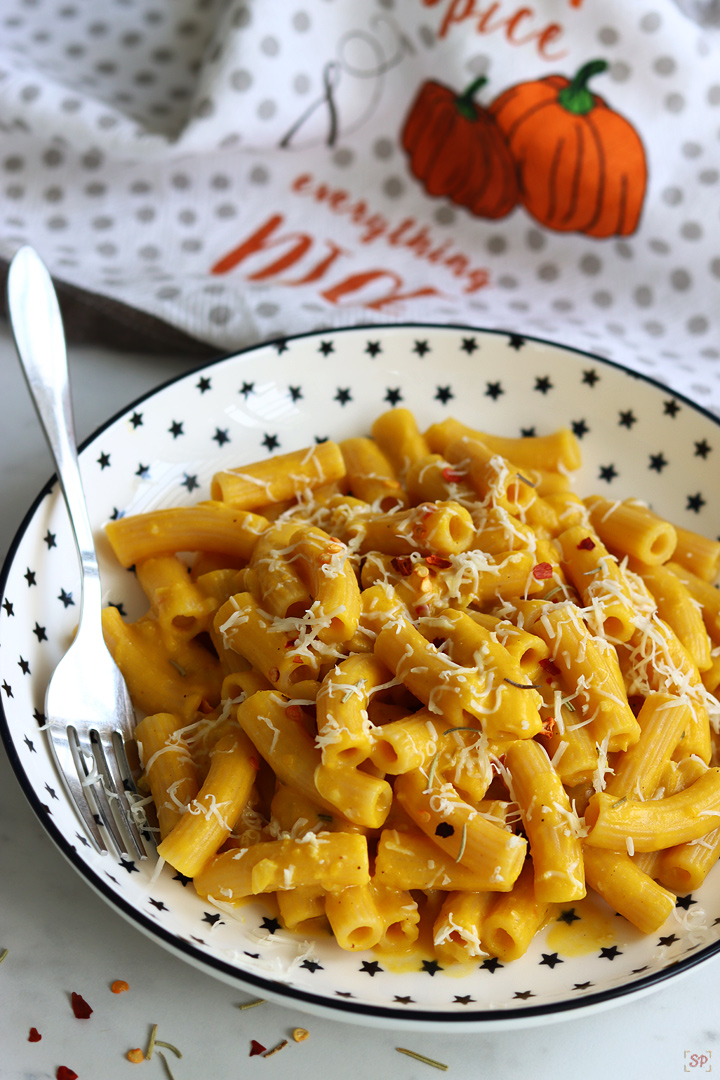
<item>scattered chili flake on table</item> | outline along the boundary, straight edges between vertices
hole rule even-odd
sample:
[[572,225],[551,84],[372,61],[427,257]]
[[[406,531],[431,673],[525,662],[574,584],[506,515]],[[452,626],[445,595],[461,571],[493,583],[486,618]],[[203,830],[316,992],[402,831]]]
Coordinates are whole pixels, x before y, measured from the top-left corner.
[[72,1009],[76,1018],[81,1019],[88,1019],[91,1015],[93,1011],[92,1007],[86,1002],[82,996],[72,991],[71,998]]
[[56,1080],[77,1080],[78,1074],[66,1066],[62,1065],[58,1067],[56,1074]]
[[42,1036],[35,1027],[31,1027],[29,1031],[28,1040],[30,1042],[37,1042],[41,1040]]
[[253,1039],[251,1042],[251,1047],[250,1051],[249,1056],[253,1056],[261,1054],[265,1052],[267,1048],[258,1041]]
[[113,994],[119,994],[124,992],[129,991],[129,985],[126,981],[122,980],[115,980],[111,986],[111,990]]
[[141,1063],[145,1058],[142,1049],[138,1048],[133,1048],[128,1051],[126,1055],[127,1060],[131,1061],[133,1063]]

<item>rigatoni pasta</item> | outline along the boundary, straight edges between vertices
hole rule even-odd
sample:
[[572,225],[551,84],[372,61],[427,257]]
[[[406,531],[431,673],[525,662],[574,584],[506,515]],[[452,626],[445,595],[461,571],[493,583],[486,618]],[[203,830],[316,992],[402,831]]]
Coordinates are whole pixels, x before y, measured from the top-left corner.
[[582,499],[569,489],[581,452],[570,430],[524,438],[495,437],[449,418],[423,432],[408,409],[380,415],[371,432],[216,473],[208,503],[118,519],[107,526],[108,538],[122,566],[134,565],[150,610],[130,624],[113,608],[104,613],[105,634],[143,718],[136,729],[145,786],[156,807],[161,857],[190,878],[207,901],[235,905],[249,896],[275,894],[281,919],[290,930],[329,926],[342,949],[409,947],[419,938],[431,940],[441,963],[469,963],[489,953],[507,961],[522,956],[556,904],[576,903],[591,889],[646,934],[655,931],[672,911],[675,890],[698,887],[720,852],[720,770],[715,763],[720,711],[720,605],[711,584],[720,546],[664,520],[636,500]]

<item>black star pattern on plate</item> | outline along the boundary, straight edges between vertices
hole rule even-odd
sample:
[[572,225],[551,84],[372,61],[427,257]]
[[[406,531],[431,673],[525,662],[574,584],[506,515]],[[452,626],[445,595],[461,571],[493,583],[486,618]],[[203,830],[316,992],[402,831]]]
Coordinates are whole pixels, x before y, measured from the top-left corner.
[[379,341],[372,342],[368,341],[365,348],[364,352],[372,357],[375,357],[383,351],[381,344]]
[[588,981],[583,983],[574,984],[572,988],[574,990],[586,990],[590,988],[594,985],[593,983]]
[[[198,944],[205,946],[206,944],[205,940],[194,935],[190,935],[190,939]],[[253,958],[259,958],[259,954],[251,954],[246,952],[245,955],[251,956]]]
[[263,438],[262,445],[268,450],[276,450],[279,446],[279,440],[278,436],[266,433]]
[[86,847],[90,847],[90,843],[86,836],[76,831],[75,837]]
[[202,921],[207,923],[212,926],[214,926],[218,923],[222,921],[219,913],[212,913],[204,912]]
[[600,466],[598,478],[607,482],[610,482],[619,475],[613,464],[610,464],[605,466]]
[[692,894],[687,894],[683,896],[679,896],[676,898],[675,907],[685,910],[689,910],[690,907],[698,902],[692,898]]
[[178,871],[173,877],[172,881],[173,880],[177,881],[181,883],[184,888],[192,881],[192,878],[185,875]]
[[334,399],[339,402],[342,406],[353,400],[349,388],[337,388],[337,392]]
[[254,382],[249,382],[245,381],[239,391],[243,395],[246,400],[250,393],[254,392]]
[[553,388],[553,384],[548,376],[544,376],[540,377],[535,377],[535,383],[534,390],[545,395]]
[[700,492],[687,497],[687,504],[686,509],[691,510],[696,514],[700,513],[702,507],[706,505],[706,501]]
[[173,439],[177,439],[179,437],[184,434],[183,422],[173,420],[170,427],[168,431],[173,437]]
[[5,692],[8,698],[12,698],[14,697],[11,686],[10,686],[5,679],[2,684],[2,688]]
[[40,727],[44,726],[46,722],[46,715],[41,711],[39,709],[35,708],[33,712],[33,717]]
[[104,452],[102,452],[96,462],[100,465],[101,471],[110,466],[110,455]]
[[120,866],[126,870],[128,874],[139,873],[139,871],[134,861],[127,859],[121,859],[118,864]]
[[149,899],[149,903],[159,911],[167,911],[168,909],[164,903],[164,902],[150,898]]
[[336,995],[345,998],[352,998],[355,996],[350,992],[335,991]]
[[64,607],[74,606],[75,603],[72,596],[72,592],[67,592],[61,588],[60,595],[56,598],[63,603]]
[[48,793],[52,799],[58,800],[58,796],[55,790],[46,782],[45,785],[45,789]]
[[455,995],[454,998],[454,1003],[465,1005],[476,1002],[475,999],[468,995],[461,996]]
[[543,953],[541,961],[539,962],[540,966],[547,966],[553,969],[556,965],[564,962],[559,956],[558,952],[547,954]]
[[670,946],[680,940],[673,932],[669,935],[665,936],[661,936],[658,940],[658,946]]
[[230,440],[228,429],[224,429],[216,428],[215,434],[211,438],[217,442],[218,446],[221,447]]
[[135,471],[135,475],[139,477],[144,479],[149,477],[150,470],[150,466],[139,463],[137,470]]
[[321,341],[318,350],[323,356],[327,356],[332,353],[334,353],[334,343],[331,341]]
[[602,958],[612,961],[618,956],[623,954],[622,953],[615,944],[614,946],[601,948],[599,955]]
[[393,999],[395,1003],[405,1004],[409,1004],[414,1003],[414,999],[409,996],[401,996],[395,995]]
[[121,511],[116,507],[114,507],[112,512],[110,516],[110,520],[119,520],[125,516],[125,511]]
[[274,934],[277,930],[281,929],[281,924],[275,917],[264,917],[261,924],[261,928],[267,930],[270,934]]
[[433,976],[439,971],[444,970],[436,960],[432,959],[433,960],[422,960],[422,971],[432,976]]
[[486,385],[485,396],[491,397],[493,400],[497,400],[504,392],[500,381],[495,382],[487,382]]
[[38,642],[46,641],[48,640],[47,635],[46,628],[41,626],[36,622],[34,627],[33,632],[37,638]]
[[304,969],[309,971],[314,974],[317,970],[323,970],[323,966],[316,961],[309,959],[304,959],[300,966]]
[[556,921],[565,923],[570,926],[575,921],[579,921],[580,917],[575,913],[575,909],[571,908],[561,912]]
[[288,388],[291,398],[293,402],[303,399],[303,394],[300,386],[289,386]]
[[18,666],[20,666],[23,674],[30,674],[30,669],[29,662],[25,660],[21,655],[18,662]]
[[650,464],[649,464],[648,468],[659,473],[669,464],[662,453],[648,455]]
[[430,351],[430,347],[426,339],[421,341],[414,341],[413,353],[417,354],[418,356],[423,357]]
[[493,974],[497,969],[502,969],[504,965],[499,960],[497,957],[490,957],[483,960],[483,961],[480,965],[480,970],[486,970]]
[[695,455],[706,459],[712,450],[712,448],[704,438],[700,441],[695,441]]
[[515,334],[509,334],[508,346],[518,351],[525,345],[526,341],[521,335]]
[[48,529],[48,531],[43,539],[49,550],[53,548],[57,547],[56,538],[56,534],[52,533]]
[[14,608],[12,603],[6,598],[5,598],[2,605],[8,617],[14,616]]
[[37,585],[36,577],[36,573],[28,568],[27,567],[26,573],[23,575],[27,581],[28,587],[31,587]]
[[193,475],[185,473],[183,481],[181,482],[181,486],[185,487],[190,492],[191,492],[200,486],[196,475]]
[[600,379],[600,377],[595,369],[588,369],[583,371],[582,379],[582,383],[593,388]]
[[359,970],[370,975],[371,977],[378,973],[384,972],[384,970],[377,961],[363,961],[360,969]]
[[203,394],[211,389],[211,381],[210,377],[202,376],[196,385],[196,388]]
[[400,388],[387,388],[385,398],[384,400],[394,407],[398,402],[403,400]]
[[450,386],[441,387],[437,386],[434,398],[443,404],[447,404],[449,400],[455,398]]
[[273,343],[273,344],[277,351],[278,355],[281,355],[290,349],[285,339],[281,339]]
[[520,429],[520,433],[522,437],[527,437],[527,438],[536,436],[536,430],[534,426],[524,428],[526,427]]
[[680,405],[673,399],[663,401],[663,410],[664,414],[675,418],[680,410]]
[[461,350],[471,356],[479,347],[477,344],[476,338],[472,337],[470,338],[463,338],[462,341]]
[[521,1000],[527,1000],[532,997],[537,996],[531,991],[527,990],[522,992],[514,992],[514,999]]
[[319,445],[328,442],[329,438],[328,436],[315,436],[314,439],[315,443]]
[[130,422],[135,430],[138,427],[143,425],[143,414],[135,411],[130,418]]
[[584,419],[579,419],[581,420],[571,422],[571,427],[574,434],[578,439],[582,439],[584,435],[588,433],[590,429]]
[[634,414],[632,410],[628,409],[629,410],[620,411],[618,425],[626,428],[629,430],[637,422],[637,418]]
[[35,750],[34,744],[26,734],[24,737],[24,741],[26,745],[31,753],[37,753],[36,748]]
[[124,608],[122,602],[114,602],[110,601],[107,606],[111,607],[116,608],[119,614],[123,617],[127,617],[127,613]]

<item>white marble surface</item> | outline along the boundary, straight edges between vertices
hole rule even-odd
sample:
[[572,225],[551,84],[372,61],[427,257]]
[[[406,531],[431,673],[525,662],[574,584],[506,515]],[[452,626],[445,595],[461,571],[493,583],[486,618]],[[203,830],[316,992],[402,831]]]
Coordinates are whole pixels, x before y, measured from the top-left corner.
[[[707,962],[645,997],[624,999],[608,1010],[536,1028],[448,1036],[375,1030],[318,1018],[269,1003],[242,1013],[236,1005],[251,997],[197,972],[145,937],[96,896],[56,850],[27,805],[4,753],[0,748],[0,950],[9,949],[0,971],[0,1076],[5,1080],[50,1080],[63,1063],[85,1080],[164,1077],[161,1059],[133,1067],[124,1057],[129,1048],[146,1045],[150,1024],[159,1024],[159,1036],[183,1051],[182,1061],[167,1053],[175,1080],[234,1080],[257,1072],[269,1080],[277,1077],[376,1080],[421,1080],[438,1074],[428,1066],[397,1054],[394,1047],[405,1046],[449,1064],[449,1077],[513,1080],[605,1080],[609,1076],[663,1080],[720,1071],[720,958]],[[0,500],[0,553],[4,556],[33,497],[53,470],[5,325],[0,322]],[[70,356],[78,435],[81,439],[132,399],[195,365],[169,357],[127,356],[93,348],[75,348]],[[299,1025],[308,1028],[311,1038],[268,1059],[248,1058],[250,1038],[272,1047]],[[90,1021],[75,1021],[70,1008],[70,992],[80,992],[95,1009]],[[112,995],[109,984],[120,977],[132,986],[128,994]],[[28,1031],[34,1025],[43,1036],[39,1043],[28,1043]]]

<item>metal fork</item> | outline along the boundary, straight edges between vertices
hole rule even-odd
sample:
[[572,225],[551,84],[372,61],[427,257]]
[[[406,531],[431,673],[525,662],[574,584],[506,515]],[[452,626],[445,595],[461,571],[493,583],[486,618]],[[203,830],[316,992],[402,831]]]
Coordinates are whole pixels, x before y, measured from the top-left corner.
[[81,567],[81,594],[77,632],[69,649],[58,664],[47,687],[45,704],[46,728],[52,752],[63,782],[98,852],[108,852],[108,839],[120,854],[146,858],[146,849],[132,809],[137,797],[124,743],[133,737],[134,713],[125,682],[104,642],[101,619],[102,597],[98,562],[79,469],[71,403],[65,342],[60,310],[50,274],[36,252],[26,245],[16,253],[9,270],[7,288],[9,313],[15,343],[26,380],[52,454],[67,507]]

